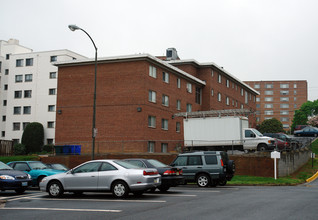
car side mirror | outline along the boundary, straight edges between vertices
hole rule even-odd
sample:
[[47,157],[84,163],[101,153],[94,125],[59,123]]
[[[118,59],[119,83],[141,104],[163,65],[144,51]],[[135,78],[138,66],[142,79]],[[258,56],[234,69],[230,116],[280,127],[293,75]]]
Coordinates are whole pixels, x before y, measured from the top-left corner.
[[253,138],[255,138],[257,136],[254,134],[249,135]]

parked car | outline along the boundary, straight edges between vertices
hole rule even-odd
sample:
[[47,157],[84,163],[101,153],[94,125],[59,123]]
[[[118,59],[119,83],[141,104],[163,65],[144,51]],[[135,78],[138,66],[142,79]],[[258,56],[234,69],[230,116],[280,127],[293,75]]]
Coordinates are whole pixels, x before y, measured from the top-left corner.
[[[309,125],[296,125],[294,129],[294,132],[299,130],[301,130]],[[296,133],[294,133],[294,134],[295,134]]]
[[289,146],[287,146],[287,149],[296,149],[300,147],[301,145],[301,143],[295,138],[293,138],[283,133],[265,133],[262,135],[274,138],[279,139],[282,141],[288,142]]
[[157,169],[161,177],[162,182],[158,189],[163,192],[167,191],[171,187],[175,187],[175,186],[184,184],[184,178],[182,175],[182,169],[169,166],[157,160],[151,159],[142,159],[131,158],[123,160],[135,165],[139,167],[146,168],[153,168]]
[[10,190],[15,190],[17,194],[21,194],[32,184],[32,180],[30,175],[25,173],[21,171],[15,170],[9,166],[0,161],[0,189],[1,191]]
[[62,164],[56,163],[46,163],[45,165],[50,169],[58,170],[62,170],[65,171],[69,170],[69,168]]
[[229,160],[227,153],[222,151],[202,151],[200,152],[196,152],[179,154],[177,158],[172,162],[171,166],[179,168],[182,168],[184,177],[187,182],[196,182],[199,187],[203,187],[220,185],[222,186],[226,185],[227,181],[230,181],[234,175],[235,171],[235,164],[233,160]]
[[318,135],[318,128],[309,126],[306,127],[301,130],[294,131],[294,135],[297,136],[312,136],[317,137]]
[[284,150],[290,149],[290,146],[288,142],[281,140],[277,138],[275,138],[275,141],[277,149],[281,151]]
[[161,183],[161,177],[156,169],[150,168],[140,168],[127,162],[119,160],[93,160],[84,163],[68,171],[68,172],[50,176],[43,178],[40,184],[40,190],[43,191],[48,192],[50,197],[61,197],[65,191],[73,192],[78,194],[89,191],[110,191],[117,198],[122,198],[127,196],[131,192],[135,195],[141,195],[146,191],[158,187]]
[[13,161],[8,163],[9,166],[16,170],[24,171],[24,172],[29,174],[31,177],[33,181],[32,183],[34,186],[38,186],[40,181],[45,177],[48,176],[64,172],[66,171],[50,169],[44,164],[40,161]]

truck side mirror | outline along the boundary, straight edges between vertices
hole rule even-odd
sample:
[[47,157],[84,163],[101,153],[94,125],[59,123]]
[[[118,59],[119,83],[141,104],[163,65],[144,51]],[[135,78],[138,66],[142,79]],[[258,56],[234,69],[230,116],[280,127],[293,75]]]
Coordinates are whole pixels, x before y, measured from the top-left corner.
[[257,136],[253,133],[249,136],[255,138]]

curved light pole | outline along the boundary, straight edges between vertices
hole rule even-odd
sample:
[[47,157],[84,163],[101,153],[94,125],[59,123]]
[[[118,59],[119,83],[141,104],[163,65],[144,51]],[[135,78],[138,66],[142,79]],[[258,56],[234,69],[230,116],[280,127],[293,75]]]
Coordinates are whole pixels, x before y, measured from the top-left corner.
[[96,120],[96,88],[97,64],[97,48],[93,40],[89,34],[83,29],[75,25],[70,25],[68,26],[71,31],[80,30],[84,32],[90,39],[92,42],[95,49],[95,67],[94,84],[94,95],[93,112],[93,117],[92,134],[92,160],[94,159],[95,143],[95,138],[97,133],[97,129],[95,128]]

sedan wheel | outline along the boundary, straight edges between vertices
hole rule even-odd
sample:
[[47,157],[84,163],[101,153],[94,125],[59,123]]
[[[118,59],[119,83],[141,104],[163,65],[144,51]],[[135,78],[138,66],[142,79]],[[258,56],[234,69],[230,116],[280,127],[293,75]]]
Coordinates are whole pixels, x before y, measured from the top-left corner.
[[126,183],[122,181],[117,181],[119,182],[115,182],[112,187],[112,194],[117,198],[123,198],[127,196],[129,192],[129,189]]
[[209,177],[205,174],[200,174],[197,178],[197,185],[200,187],[206,187],[210,185],[210,181]]
[[64,191],[63,187],[62,186],[59,182],[51,182],[50,184],[49,182],[48,190],[49,196],[52,197],[61,197],[63,195]]

